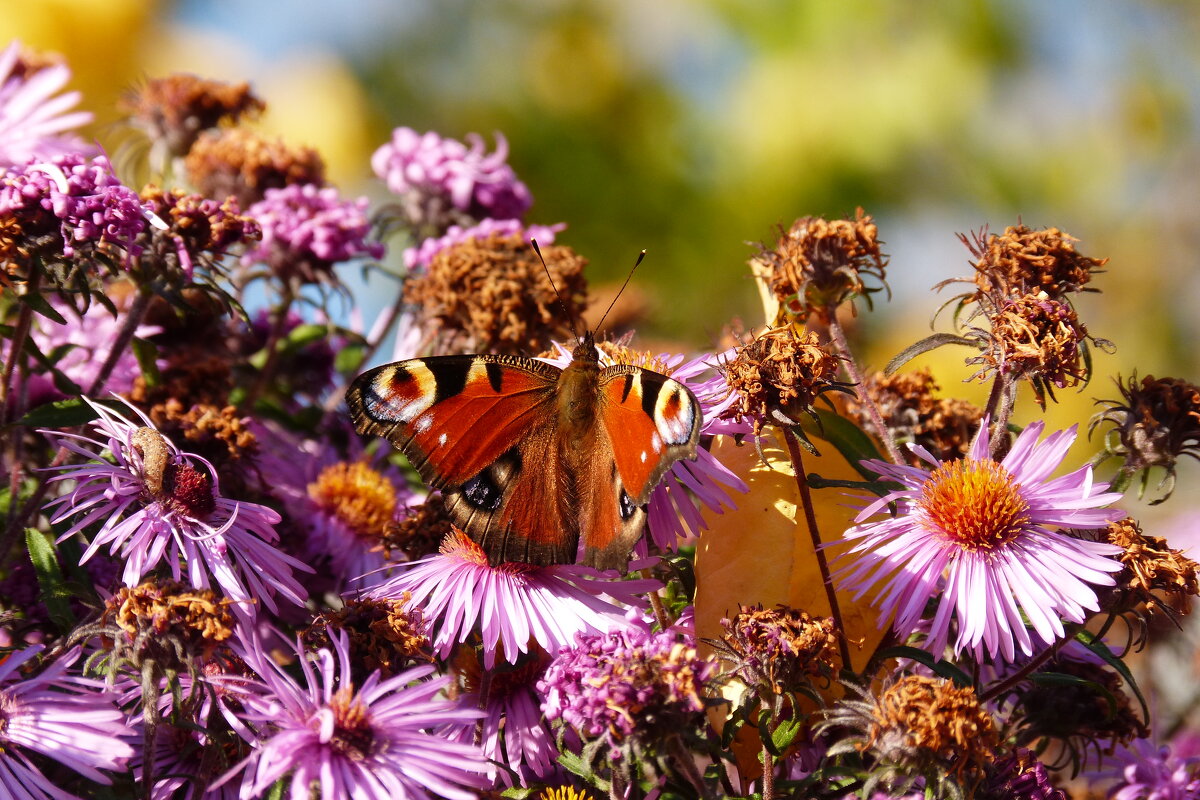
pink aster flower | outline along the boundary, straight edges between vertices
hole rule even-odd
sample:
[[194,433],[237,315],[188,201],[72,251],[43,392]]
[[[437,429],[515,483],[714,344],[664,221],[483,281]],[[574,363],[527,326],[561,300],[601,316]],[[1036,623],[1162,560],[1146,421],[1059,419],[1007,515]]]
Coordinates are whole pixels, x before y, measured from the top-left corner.
[[[933,470],[875,461],[863,462],[884,479],[903,486],[863,507],[845,538],[854,544],[841,559],[849,562],[834,577],[840,586],[862,593],[877,587],[882,622],[895,614],[894,629],[903,638],[918,630],[927,601],[940,594],[936,614],[928,626],[926,649],[939,655],[949,639],[952,621],[958,625],[954,650],[970,649],[1014,660],[1014,639],[1025,655],[1064,636],[1061,618],[1083,623],[1086,611],[1099,609],[1094,586],[1111,586],[1121,565],[1114,557],[1121,548],[1072,536],[1065,529],[1095,529],[1123,516],[1119,510],[1104,508],[1121,496],[1094,482],[1090,466],[1051,479],[1076,437],[1076,428],[1056,432],[1039,442],[1044,425],[1038,421],[1025,428],[1001,463],[989,459],[986,425],[965,459],[942,463],[918,445],[911,447]],[[895,502],[896,515],[863,523]]]
[[454,531],[443,543],[439,554],[402,566],[398,574],[370,590],[370,597],[396,599],[407,593],[433,625],[432,642],[435,653],[445,659],[456,643],[463,642],[477,629],[482,639],[485,669],[493,668],[498,654],[510,664],[529,651],[531,639],[550,653],[570,644],[578,632],[602,632],[629,627],[620,603],[635,604],[639,596],[661,585],[653,580],[605,580],[597,570],[579,565],[557,565],[542,567],[517,562],[490,566],[485,552],[463,534]]
[[408,248],[403,252],[406,269],[413,270],[427,268],[439,251],[474,238],[484,239],[492,235],[507,236],[519,235],[523,240],[535,239],[543,246],[554,243],[556,234],[567,228],[564,222],[549,226],[539,225],[526,226],[516,219],[503,219],[485,218],[473,226],[450,225],[442,236],[424,238],[418,246]]
[[174,580],[184,580],[196,588],[208,588],[215,581],[244,613],[258,600],[275,613],[274,594],[302,606],[307,594],[292,574],[293,570],[312,571],[308,566],[276,549],[278,514],[265,506],[221,497],[215,470],[204,458],[180,451],[137,409],[130,407],[140,418],[140,426],[111,410],[87,400],[100,417],[90,425],[102,438],[43,431],[73,453],[90,460],[88,464],[60,467],[53,481],[74,481],[71,491],[47,504],[55,524],[76,516],[76,520],[60,540],[98,525],[80,561],[85,562],[106,546],[126,562],[121,581],[135,587],[147,573],[163,563]]
[[[714,514],[737,507],[734,494],[748,491],[747,484],[703,447],[699,447],[696,460],[681,460],[672,465],[651,493],[647,508],[647,529],[654,544],[663,551],[672,551],[707,528],[697,504]],[[603,348],[598,347],[602,367],[618,363],[630,363],[667,375],[688,387],[699,401],[702,413],[701,436],[747,434],[752,430],[748,423],[722,419],[722,413],[736,402],[736,396],[729,392],[727,383],[716,367],[729,353],[713,355],[703,354],[690,360],[679,354],[649,354],[623,349],[617,358]],[[571,362],[571,352],[556,342],[557,356],[544,360],[562,369]],[[643,545],[635,552],[640,556],[647,552]]]
[[486,154],[483,139],[476,134],[468,134],[469,148],[461,142],[440,136],[434,132],[419,134],[406,126],[394,129],[391,141],[377,149],[371,160],[373,170],[386,184],[389,190],[402,198],[406,215],[417,228],[436,222],[450,207],[475,218],[512,219],[520,217],[532,204],[531,194],[507,163],[508,147],[503,135],[497,134],[497,150]]
[[330,272],[333,264],[359,258],[381,258],[385,252],[382,244],[369,240],[371,225],[366,212],[368,201],[364,196],[353,201],[343,200],[336,188],[294,184],[281,188],[267,189],[262,200],[250,206],[246,213],[261,225],[263,239],[242,257],[243,264],[266,263],[279,275],[296,276],[313,283],[319,275]]
[[255,752],[221,779],[220,784],[246,770],[241,792],[242,799],[262,797],[275,782],[286,778],[291,800],[307,800],[316,785],[320,797],[377,800],[442,797],[452,800],[474,800],[478,790],[491,785],[484,775],[489,768],[478,747],[449,740],[432,732],[442,727],[472,725],[482,712],[442,697],[450,677],[429,678],[433,666],[416,667],[385,680],[373,671],[360,686],[353,685],[347,640],[344,633],[333,640],[333,650],[321,649],[311,661],[298,641],[295,645],[300,677],[281,666],[256,642],[245,642],[240,653],[260,681],[243,700],[239,717],[249,726],[245,732]]
[[79,655],[78,648],[57,659],[35,676],[22,678],[21,669],[43,649],[39,645],[9,654],[0,664],[0,796],[22,800],[71,800],[74,796],[53,785],[28,756],[28,752],[37,752],[98,783],[109,785],[112,780],[100,770],[123,770],[135,751],[125,739],[129,734],[124,715],[114,704],[115,695],[106,691],[103,682],[66,674]]
[[90,152],[95,150],[69,131],[92,121],[91,112],[69,110],[79,102],[81,95],[75,91],[58,94],[71,78],[69,67],[60,64],[32,67],[21,57],[21,44],[14,40],[0,55],[0,168],[33,159],[45,160],[67,152]]
[[1170,745],[1158,747],[1148,740],[1140,739],[1123,749],[1116,755],[1117,767],[1096,774],[1097,779],[1117,779],[1108,792],[1110,800],[1200,800],[1200,757],[1181,757],[1173,753]]

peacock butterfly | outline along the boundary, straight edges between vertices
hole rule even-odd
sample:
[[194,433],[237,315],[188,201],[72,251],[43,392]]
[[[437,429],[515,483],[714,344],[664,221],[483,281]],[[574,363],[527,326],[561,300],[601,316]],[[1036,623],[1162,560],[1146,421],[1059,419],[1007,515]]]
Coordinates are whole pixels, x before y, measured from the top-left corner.
[[651,370],[623,363],[602,368],[592,333],[587,332],[573,350],[571,362],[563,369],[532,358],[483,354],[416,358],[374,368],[357,377],[347,392],[347,402],[357,431],[385,437],[406,455],[430,487],[442,491],[453,522],[483,548],[491,563],[523,562],[541,565],[575,562],[582,538],[582,563],[603,569],[625,569],[631,549],[641,536],[651,491],[675,461],[696,457],[702,414],[698,400],[683,383]]

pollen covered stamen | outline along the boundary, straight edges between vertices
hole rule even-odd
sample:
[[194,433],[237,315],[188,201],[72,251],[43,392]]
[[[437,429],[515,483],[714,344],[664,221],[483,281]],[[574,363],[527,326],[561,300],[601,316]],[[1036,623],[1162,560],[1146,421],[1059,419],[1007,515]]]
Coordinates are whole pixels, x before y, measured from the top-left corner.
[[334,729],[330,742],[331,746],[352,761],[362,761],[371,756],[375,746],[375,735],[371,725],[370,713],[363,703],[355,697],[353,688],[348,687],[340,690],[333,696],[330,705],[334,715]]
[[356,535],[365,538],[379,538],[394,517],[397,502],[395,486],[383,475],[363,462],[349,463],[341,462],[323,470],[317,480],[308,486],[308,494],[321,508],[335,516]]
[[1029,507],[1012,475],[1002,465],[990,460],[964,459],[945,463],[932,472],[922,488],[920,504],[930,527],[966,549],[993,549],[1009,543],[1025,529],[1030,520]]

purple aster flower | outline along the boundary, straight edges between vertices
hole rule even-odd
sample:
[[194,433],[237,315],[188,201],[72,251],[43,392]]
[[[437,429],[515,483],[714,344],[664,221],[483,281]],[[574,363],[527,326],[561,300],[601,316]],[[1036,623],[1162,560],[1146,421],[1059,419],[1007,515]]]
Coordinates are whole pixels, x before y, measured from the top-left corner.
[[[647,528],[654,545],[665,551],[676,551],[681,541],[691,540],[707,527],[697,507],[697,502],[713,514],[737,507],[732,493],[749,491],[745,482],[717,459],[706,448],[700,447],[695,460],[681,460],[672,465],[652,491],[647,509]],[[751,424],[721,418],[724,411],[737,401],[716,366],[731,353],[705,354],[689,360],[679,354],[650,354],[622,347],[603,344],[597,347],[602,367],[620,363],[631,364],[670,376],[687,386],[699,401],[702,411],[701,436],[751,434]],[[557,343],[558,356],[544,360],[562,369],[571,362],[571,352]],[[646,551],[640,544],[637,555],[644,555]]]
[[76,648],[56,660],[33,677],[22,678],[20,669],[43,649],[39,645],[7,655],[0,665],[0,795],[19,800],[70,800],[74,797],[51,783],[27,756],[28,751],[37,752],[98,783],[109,785],[112,780],[99,770],[123,770],[135,751],[125,739],[129,734],[124,715],[114,704],[115,696],[105,690],[103,682],[66,674],[67,670],[78,658],[80,651]]
[[81,95],[75,91],[57,94],[69,81],[71,74],[69,68],[60,64],[33,66],[22,59],[20,42],[14,40],[0,55],[0,168],[25,162],[30,159],[45,160],[70,152],[90,154],[95,150],[69,131],[92,121],[91,112],[68,110],[79,102]]
[[1076,437],[1076,428],[1053,433],[1040,443],[1043,423],[1029,424],[1000,463],[989,459],[986,420],[966,459],[942,463],[920,446],[910,446],[933,470],[873,461],[863,462],[884,479],[904,487],[866,504],[855,520],[860,523],[896,503],[896,515],[853,527],[844,536],[854,545],[840,558],[852,561],[833,576],[840,586],[861,594],[878,586],[881,624],[895,613],[894,630],[903,638],[917,630],[928,599],[941,594],[925,648],[939,655],[949,638],[952,618],[957,622],[956,652],[966,648],[1014,660],[1014,637],[1025,656],[1035,652],[1035,640],[1048,645],[1065,635],[1060,617],[1083,623],[1086,611],[1099,609],[1093,585],[1113,586],[1120,547],[1075,537],[1059,529],[1095,529],[1123,516],[1119,510],[1103,508],[1121,497],[1105,491],[1107,485],[1094,483],[1090,466],[1050,479]]
[[320,797],[377,800],[436,796],[458,800],[473,800],[477,790],[490,785],[485,776],[489,766],[478,748],[434,734],[436,728],[472,725],[482,712],[440,697],[450,682],[450,677],[427,678],[433,671],[432,665],[413,668],[384,681],[376,670],[357,687],[352,683],[348,646],[344,633],[333,640],[333,651],[321,649],[310,662],[300,641],[295,644],[300,672],[299,680],[281,666],[257,642],[246,642],[241,654],[260,682],[244,700],[239,716],[249,727],[245,732],[255,751],[242,763],[221,778],[221,784],[246,769],[241,795],[245,799],[262,796],[273,783],[289,776],[289,796],[294,800],[307,800],[316,786]]
[[1200,757],[1182,758],[1172,753],[1171,747],[1166,745],[1157,747],[1147,739],[1140,739],[1118,752],[1116,768],[1095,774],[1096,780],[1117,778],[1117,782],[1108,790],[1108,797],[1113,800],[1200,800]]
[[374,587],[369,594],[377,598],[396,599],[409,592],[412,604],[420,607],[433,626],[432,642],[435,653],[444,658],[478,628],[483,644],[485,669],[493,668],[498,652],[502,659],[515,664],[520,655],[529,651],[531,639],[550,653],[570,644],[578,632],[603,632],[630,627],[622,608],[613,602],[635,604],[638,596],[661,586],[654,580],[604,580],[596,570],[578,565],[537,566],[512,562],[490,567],[485,552],[462,533],[452,532],[443,543],[439,554],[403,566],[397,575]]
[[13,214],[24,228],[36,231],[46,229],[48,220],[56,221],[61,235],[61,255],[68,260],[76,255],[78,247],[118,247],[128,258],[137,256],[141,250],[135,241],[145,228],[149,215],[137,193],[118,181],[106,157],[100,156],[89,160],[77,154],[67,154],[44,161],[29,161],[23,167],[11,169],[0,178],[0,216]]
[[[540,708],[540,697],[536,687],[549,661],[544,652],[538,652],[514,667],[502,666],[487,673],[485,690],[483,684],[485,678],[474,658],[456,659],[455,667],[460,673],[463,689],[458,698],[463,704],[482,709],[484,715],[479,740],[484,753],[494,764],[504,766],[506,770],[493,767],[488,777],[511,787],[514,774],[520,784],[543,783],[557,772],[558,750],[553,732],[547,727]],[[453,740],[468,743],[475,742],[478,725],[453,729],[449,734]]]
[[362,257],[381,258],[384,253],[383,245],[368,240],[371,225],[366,213],[368,201],[364,196],[354,201],[343,200],[336,189],[309,184],[293,185],[266,190],[264,198],[250,207],[247,213],[262,226],[262,241],[242,257],[243,264],[265,263],[281,276],[298,278],[306,282],[316,282],[320,276],[330,274],[333,264]]
[[[73,489],[47,506],[56,509],[52,523],[78,517],[59,540],[99,524],[81,559],[81,564],[106,546],[126,562],[122,578],[126,586],[137,586],[143,576],[164,562],[173,580],[182,580],[181,571],[187,570],[186,582],[196,588],[208,588],[214,580],[245,614],[257,601],[276,612],[275,593],[301,606],[307,594],[291,572],[312,570],[274,547],[279,514],[264,506],[221,497],[214,467],[201,457],[182,452],[154,428],[150,420],[131,406],[144,425],[138,426],[110,409],[87,401],[100,416],[91,426],[102,439],[42,430],[73,453],[91,460],[88,464],[60,467],[53,481],[74,481]],[[102,456],[111,452],[111,463]]]
[[441,250],[474,238],[485,239],[493,234],[503,236],[519,235],[523,240],[535,239],[543,246],[553,244],[556,234],[566,228],[565,222],[549,226],[537,225],[525,226],[517,219],[502,219],[486,218],[472,226],[465,227],[455,224],[450,225],[442,236],[424,238],[418,246],[407,248],[404,252],[404,261],[407,269],[414,270],[426,268]]
[[[93,383],[106,359],[124,321],[99,303],[91,303],[81,315],[73,305],[55,297],[50,297],[49,302],[69,323],[63,326],[38,316],[31,335],[40,352],[48,355],[60,348],[66,349],[54,365],[81,390],[86,390]],[[142,371],[131,349],[122,352],[102,389],[115,394],[127,394]],[[30,406],[65,398],[48,375],[30,375],[29,380]],[[159,333],[162,329],[158,326],[143,324],[135,328],[135,336],[143,338]],[[128,305],[127,298],[113,297],[119,309]]]
[[526,186],[516,178],[514,171],[506,162],[508,152],[507,141],[497,133],[497,150],[487,155],[482,138],[475,134],[468,134],[469,147],[453,139],[444,139],[433,131],[421,135],[409,128],[401,127],[394,130],[391,141],[377,149],[371,160],[373,170],[386,184],[389,190],[402,198],[409,221],[417,228],[427,227],[442,228],[438,223],[450,209],[455,209],[473,218],[514,219],[523,215],[532,204],[532,198]]
[[573,647],[560,650],[537,687],[545,695],[542,707],[548,721],[562,720],[588,741],[604,737],[618,759],[627,741],[652,743],[701,723],[705,709],[705,684],[716,673],[716,662],[699,657],[693,641],[673,631],[654,633],[638,630],[579,634]]

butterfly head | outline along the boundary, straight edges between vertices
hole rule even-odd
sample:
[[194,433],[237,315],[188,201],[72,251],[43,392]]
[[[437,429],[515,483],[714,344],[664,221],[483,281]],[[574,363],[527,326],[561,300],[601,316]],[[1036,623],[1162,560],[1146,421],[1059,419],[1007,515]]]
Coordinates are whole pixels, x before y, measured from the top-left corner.
[[587,329],[582,336],[578,338],[577,343],[572,352],[572,361],[577,362],[586,361],[599,362],[599,354],[597,351],[593,332]]

